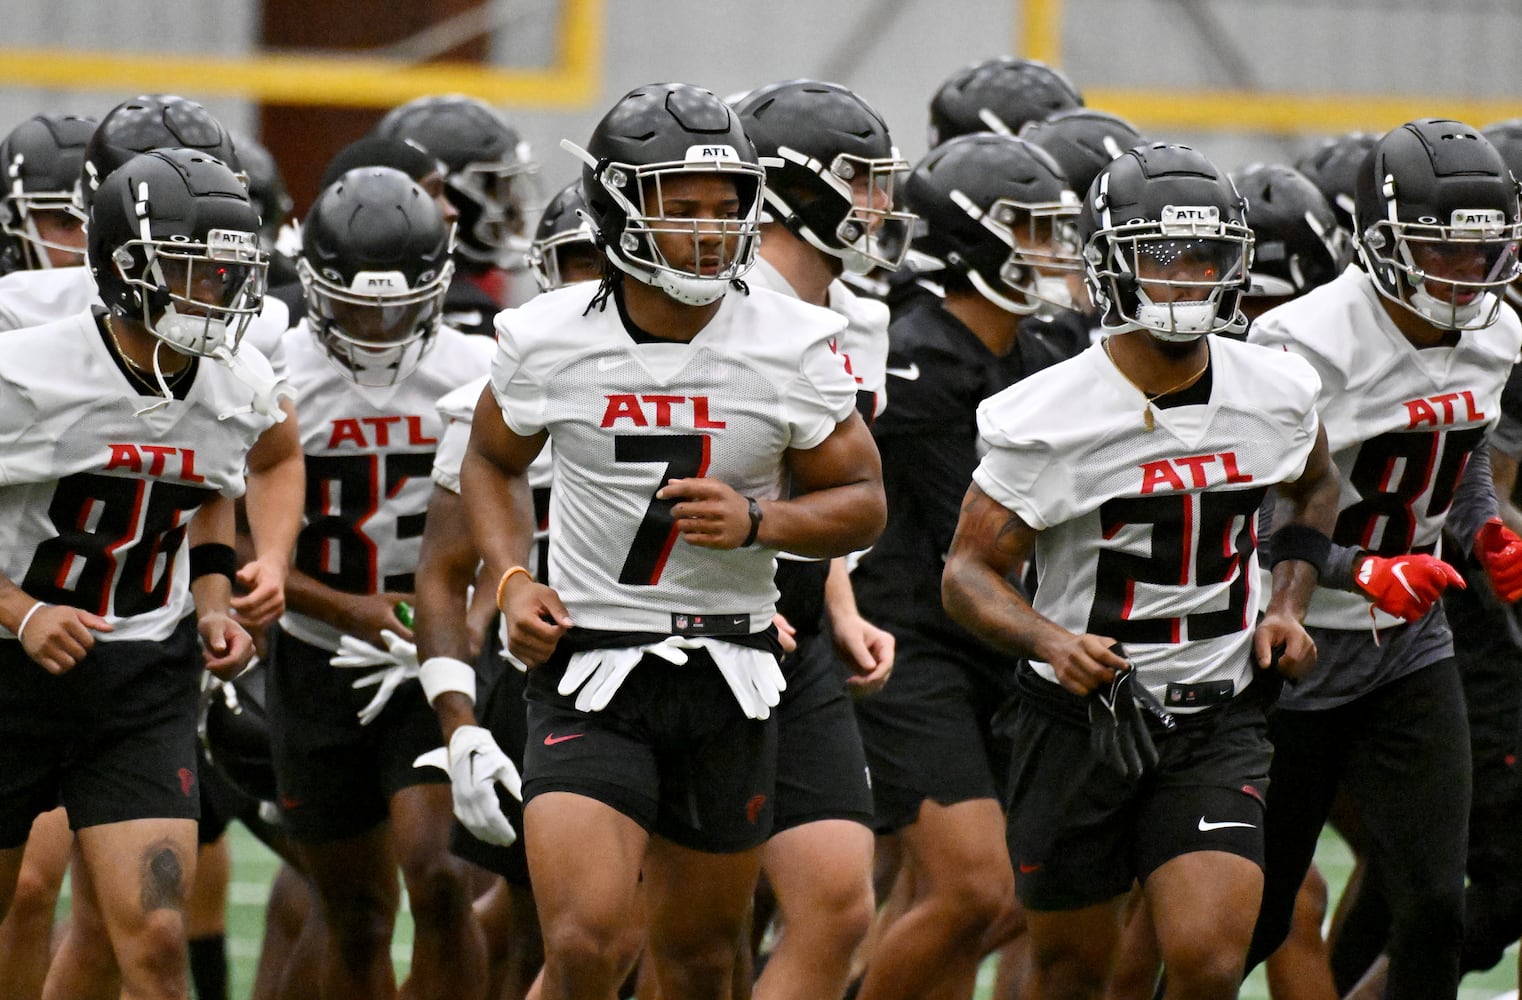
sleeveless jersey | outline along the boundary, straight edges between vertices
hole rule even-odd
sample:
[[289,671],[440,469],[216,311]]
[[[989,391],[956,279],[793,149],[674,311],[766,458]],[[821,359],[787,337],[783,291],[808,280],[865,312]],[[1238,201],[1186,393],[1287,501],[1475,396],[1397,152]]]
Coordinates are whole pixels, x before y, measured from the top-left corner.
[[[165,639],[191,608],[186,530],[194,511],[218,493],[232,498],[242,494],[246,453],[272,420],[251,412],[251,392],[224,367],[200,359],[184,400],[175,399],[138,417],[134,412],[162,397],[144,394],[119,368],[88,310],[69,318],[4,334],[0,369],[0,571],[33,597],[53,604],[73,606],[103,616],[117,627],[96,637],[101,641]],[[273,378],[263,358],[249,358],[265,379]]]
[[[1456,346],[1420,349],[1411,345],[1389,317],[1369,277],[1351,267],[1337,279],[1260,317],[1249,330],[1251,342],[1300,356],[1310,363],[1322,381],[1317,403],[1340,480],[1339,514],[1333,541],[1387,557],[1412,552],[1439,554],[1444,520],[1469,457],[1499,417],[1501,393],[1522,342],[1522,325],[1509,307],[1502,307],[1498,321],[1487,329],[1462,332]],[[1360,594],[1317,588],[1305,624],[1328,628],[1369,629],[1370,601]],[[1375,623],[1379,629],[1399,624],[1399,620],[1375,609]]]
[[[440,397],[486,371],[492,352],[491,342],[442,327],[417,370],[397,385],[383,388],[360,387],[344,375],[319,345],[304,320],[285,334],[284,349],[291,365],[306,473],[306,498],[303,526],[297,538],[295,568],[336,591],[365,595],[389,591],[411,592],[431,486],[430,476],[442,426],[436,406]],[[337,648],[342,630],[309,615],[287,610],[281,626],[301,640],[331,650]]]
[[670,511],[675,502],[654,497],[670,478],[719,478],[744,496],[776,499],[782,486],[786,450],[815,448],[852,414],[855,383],[829,345],[843,333],[845,321],[833,313],[762,289],[726,294],[717,312],[691,342],[634,343],[612,305],[587,311],[596,289],[585,283],[551,292],[499,315],[491,384],[508,428],[527,437],[546,429],[554,445],[549,579],[578,625],[593,629],[666,633],[691,627],[695,615],[709,628],[718,616],[734,631],[758,632],[768,626],[774,610],[773,550],[757,547],[720,551],[693,546],[679,540]]
[[[1122,643],[1141,680],[1171,709],[1189,710],[1167,700],[1167,685],[1230,681],[1238,693],[1251,681],[1250,644],[1262,598],[1257,574],[1256,515],[1269,486],[1299,477],[1316,439],[1316,374],[1301,360],[1221,338],[1211,338],[1210,402],[1155,410],[1156,431],[1143,429],[1143,399],[1098,346],[1026,378],[982,403],[977,411],[981,444],[987,450],[972,478],[982,490],[1037,530],[1035,610],[1071,632],[1109,635]],[[1039,675],[1056,682],[1051,665],[1032,661]]]

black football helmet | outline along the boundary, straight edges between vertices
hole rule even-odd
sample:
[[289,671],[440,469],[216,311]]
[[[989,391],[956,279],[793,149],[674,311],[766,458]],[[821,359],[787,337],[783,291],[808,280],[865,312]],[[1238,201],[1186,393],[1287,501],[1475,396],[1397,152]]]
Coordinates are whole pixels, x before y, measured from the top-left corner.
[[224,348],[234,352],[248,323],[261,309],[268,259],[258,240],[258,221],[241,178],[219,160],[199,150],[163,149],[135,156],[104,177],[92,201],[87,226],[87,261],[103,302],[114,313],[140,322],[156,337],[182,354],[209,356]]
[[203,694],[199,733],[202,745],[210,762],[235,788],[260,801],[275,801],[277,794],[269,713],[266,693],[268,669],[263,660],[258,660],[230,682],[212,681]]
[[1356,131],[1324,140],[1294,163],[1295,168],[1315,184],[1331,206],[1340,226],[1346,231],[1350,240],[1354,231],[1354,200],[1358,177],[1367,162],[1370,151],[1380,137],[1375,133]]
[[930,102],[929,147],[934,147],[957,136],[986,130],[1014,136],[1026,122],[1043,119],[1055,112],[1083,106],[1081,93],[1063,73],[1038,61],[1011,57],[997,57],[968,65],[953,74],[940,85]]
[[1293,168],[1284,164],[1251,164],[1231,177],[1247,205],[1247,221],[1254,234],[1254,252],[1247,295],[1255,297],[1294,297],[1334,279],[1348,265],[1353,251],[1324,196],[1315,185]]
[[202,152],[220,161],[241,177],[241,168],[231,136],[216,118],[197,102],[175,95],[143,95],[123,102],[108,112],[95,129],[85,149],[81,189],[82,202],[87,209],[96,190],[110,172],[140,153],[161,148],[185,148]]
[[97,125],[93,119],[64,115],[37,115],[15,127],[0,144],[0,272],[53,267],[48,249],[82,254],[82,247],[46,238],[38,229],[36,212],[62,212],[82,225],[85,215],[78,195],[84,150]]
[[1522,118],[1514,118],[1491,124],[1481,129],[1481,133],[1495,148],[1505,162],[1515,178],[1522,182]]
[[1020,129],[1019,136],[1049,153],[1061,168],[1070,186],[1081,198],[1087,191],[1094,178],[1103,167],[1126,150],[1145,143],[1144,137],[1127,121],[1109,113],[1087,108],[1073,108],[1054,113],[1043,119],[1028,122]]
[[277,233],[292,211],[294,204],[278,164],[268,148],[247,135],[234,135],[238,158],[247,178],[250,200],[261,219],[261,233],[268,247],[273,245]]
[[460,214],[457,256],[476,266],[521,267],[527,252],[526,212],[537,207],[536,179],[538,168],[528,145],[497,111],[478,99],[462,95],[443,95],[418,98],[391,110],[377,125],[372,134],[384,138],[414,140],[447,167],[446,191]]
[[600,255],[591,227],[586,218],[586,203],[578,180],[570,183],[550,200],[540,217],[530,251],[530,264],[541,291],[550,291],[569,283],[562,267],[562,255],[569,251],[589,250]]
[[847,270],[861,275],[876,267],[898,269],[906,252],[914,215],[893,210],[895,185],[909,168],[892,143],[886,123],[862,98],[841,85],[808,80],[796,80],[773,84],[751,92],[735,109],[766,170],[764,197],[771,218],[820,251],[841,259]]
[[[621,98],[597,125],[585,150],[566,140],[561,145],[583,161],[582,187],[596,235],[615,268],[685,304],[708,304],[723,296],[729,284],[752,266],[758,242],[763,171],[752,144],[731,108],[709,91],[688,84],[662,83],[636,88]],[[733,179],[740,204],[736,218],[710,219],[666,216],[661,184],[665,179],[689,174],[716,174]],[[704,237],[720,236],[717,267],[703,271],[672,266],[659,249],[655,237],[662,234],[692,240],[695,260]]]
[[[1083,202],[1077,226],[1084,245],[1087,286],[1107,329],[1144,328],[1163,341],[1186,342],[1207,334],[1239,331],[1244,324],[1239,302],[1248,285],[1254,237],[1246,222],[1246,205],[1227,175],[1198,151],[1180,144],[1155,143],[1130,149],[1100,171]],[[1186,299],[1156,302],[1148,295],[1148,286],[1162,286],[1192,296]]]
[[358,385],[376,387],[395,385],[415,371],[433,342],[442,320],[443,302],[455,267],[451,258],[453,227],[446,223],[436,202],[413,180],[400,171],[385,167],[362,167],[346,173],[317,197],[303,224],[302,255],[297,265],[307,301],[307,322],[318,343],[340,372]]
[[[1480,130],[1497,150],[1507,164],[1514,178],[1522,182],[1522,117],[1495,123]],[[1522,310],[1522,281],[1515,281],[1507,286],[1506,297],[1514,309]]]
[[1500,154],[1480,132],[1457,121],[1431,118],[1415,120],[1390,131],[1373,146],[1369,167],[1360,173],[1355,198],[1356,246],[1379,293],[1440,328],[1460,330],[1487,328],[1497,319],[1505,287],[1519,275],[1518,251],[1522,233],[1518,185]]
[[1054,159],[1036,146],[1015,137],[984,133],[958,137],[931,150],[913,169],[905,186],[905,200],[924,222],[923,234],[915,240],[915,251],[965,277],[982,296],[1011,313],[1050,316],[1072,304],[1064,272],[1077,273],[1083,269],[1074,224],[1080,205]]

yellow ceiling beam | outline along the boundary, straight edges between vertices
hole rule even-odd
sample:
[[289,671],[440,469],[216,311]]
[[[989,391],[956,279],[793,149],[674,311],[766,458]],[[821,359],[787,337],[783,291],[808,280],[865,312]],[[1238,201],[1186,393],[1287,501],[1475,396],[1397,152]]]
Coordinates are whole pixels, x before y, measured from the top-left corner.
[[127,92],[180,92],[194,97],[235,96],[266,103],[373,108],[388,108],[423,95],[464,92],[493,104],[543,108],[583,108],[598,97],[603,53],[603,0],[562,0],[555,64],[545,69],[504,69],[463,62],[407,63],[354,55],[271,53],[237,57],[18,48],[0,48],[0,84],[67,90],[103,90]]

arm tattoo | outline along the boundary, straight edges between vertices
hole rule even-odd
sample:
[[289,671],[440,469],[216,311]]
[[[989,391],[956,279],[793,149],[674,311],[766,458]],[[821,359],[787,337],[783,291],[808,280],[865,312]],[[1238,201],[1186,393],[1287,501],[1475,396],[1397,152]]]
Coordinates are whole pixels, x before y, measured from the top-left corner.
[[143,912],[148,913],[161,909],[183,910],[184,906],[184,894],[182,888],[184,877],[184,866],[174,843],[166,838],[147,846],[140,859],[140,896]]
[[1006,517],[999,528],[995,538],[996,545],[1002,548],[1012,540],[1012,536],[1024,526],[1023,520],[1014,512],[1005,510]]

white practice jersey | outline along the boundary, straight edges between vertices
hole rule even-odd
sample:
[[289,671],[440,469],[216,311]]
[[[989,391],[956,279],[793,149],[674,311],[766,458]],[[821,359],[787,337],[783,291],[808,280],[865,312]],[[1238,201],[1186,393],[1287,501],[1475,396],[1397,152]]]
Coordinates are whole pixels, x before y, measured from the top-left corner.
[[[1026,378],[981,403],[977,416],[985,455],[973,476],[979,488],[1037,530],[1035,610],[1071,632],[1110,636],[1122,643],[1141,680],[1171,710],[1188,710],[1168,695],[1168,685],[1230,682],[1237,693],[1251,681],[1250,643],[1262,598],[1257,570],[1256,517],[1268,487],[1300,476],[1317,435],[1316,375],[1302,360],[1213,336],[1209,403],[1154,410],[1156,431],[1143,430],[1143,399],[1098,346]],[[1032,661],[1039,675],[1056,682],[1050,664]]]
[[777,498],[787,449],[808,450],[821,444],[854,408],[855,384],[831,346],[846,326],[838,315],[762,289],[727,294],[709,324],[690,342],[634,343],[613,304],[587,311],[597,288],[586,283],[544,294],[526,305],[500,314],[492,386],[508,428],[525,437],[546,429],[554,446],[549,579],[578,625],[593,629],[666,633],[691,629],[757,632],[767,627],[774,612],[773,551],[758,546],[720,551],[689,545],[679,540],[670,512],[673,502],[654,495],[670,478],[717,477],[746,497]]
[[[40,325],[76,314],[91,306],[103,306],[91,274],[86,266],[18,271],[0,277],[0,332]],[[280,341],[289,324],[289,309],[280,299],[271,296],[264,299],[260,314],[249,325],[240,344],[240,350],[250,346],[262,353],[277,377],[286,377],[287,369]]]
[[[1394,325],[1368,275],[1351,267],[1337,279],[1258,318],[1249,330],[1250,341],[1304,357],[1320,375],[1319,408],[1340,480],[1339,517],[1334,542],[1388,556],[1412,552],[1439,554],[1445,516],[1471,453],[1500,415],[1500,395],[1522,343],[1522,324],[1508,305],[1502,307],[1498,321],[1487,329],[1462,332],[1456,347],[1414,348]],[[1370,601],[1360,594],[1317,588],[1305,623],[1344,630],[1370,628]],[[1400,620],[1374,609],[1376,627],[1399,625]]]
[[[489,383],[489,376],[484,376],[440,398],[438,411],[445,425],[436,454],[432,476],[436,485],[456,494],[460,493],[460,470],[470,436],[476,404]],[[547,571],[548,523],[552,469],[551,446],[547,443],[527,469],[534,510],[534,545],[527,568],[540,580],[545,580]]]
[[[431,485],[431,473],[443,426],[437,407],[440,398],[487,371],[492,353],[492,342],[442,327],[416,370],[398,385],[382,388],[361,387],[344,375],[321,347],[304,320],[286,333],[284,348],[291,367],[306,474],[306,501],[303,525],[296,544],[295,568],[328,587],[348,593],[412,592]],[[287,610],[281,625],[300,640],[336,651],[342,630],[308,615]]]
[[[89,311],[68,318],[4,335],[0,363],[0,571],[36,599],[94,612],[113,622],[116,631],[97,635],[100,641],[164,639],[191,609],[186,528],[195,510],[217,494],[234,497],[243,493],[246,452],[272,421],[251,411],[251,391],[225,368],[200,358],[185,400],[174,399],[139,416],[134,413],[163,397],[145,394],[118,366]],[[262,357],[256,361],[264,378],[273,378]]]

